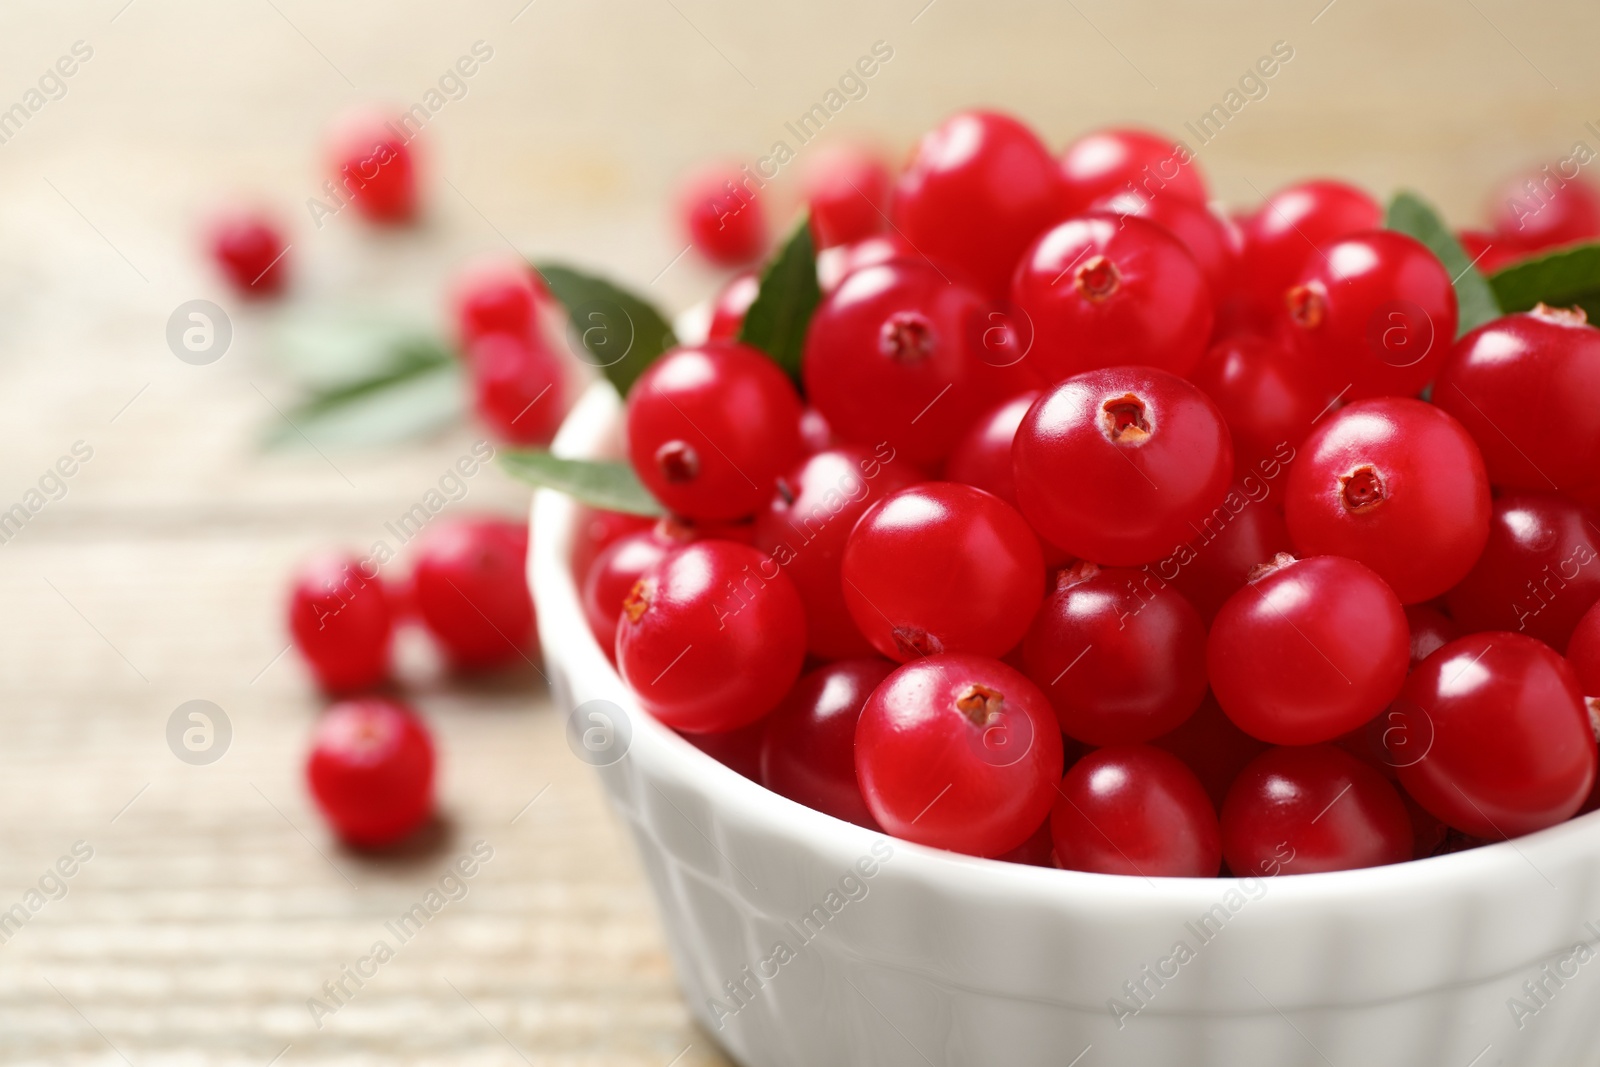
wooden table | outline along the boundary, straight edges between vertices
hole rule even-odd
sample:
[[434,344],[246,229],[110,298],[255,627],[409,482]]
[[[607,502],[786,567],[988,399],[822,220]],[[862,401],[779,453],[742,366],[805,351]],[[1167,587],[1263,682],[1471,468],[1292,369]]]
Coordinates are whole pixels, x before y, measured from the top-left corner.
[[[1094,123],[1130,120],[1184,132],[1280,40],[1295,54],[1199,153],[1220,196],[1244,206],[1295,175],[1330,171],[1384,191],[1402,184],[1425,190],[1459,221],[1471,221],[1487,183],[1517,163],[1563,159],[1579,139],[1600,148],[1593,50],[1600,9],[1573,1],[1544,6],[1534,20],[1508,0],[1461,0],[1378,6],[1368,0],[1167,8],[1086,0],[1060,5],[935,0],[747,6],[730,0],[496,0],[464,5],[167,0],[13,1],[0,14],[0,108],[8,108],[80,40],[93,54],[0,145],[0,507],[20,503],[62,456],[93,451],[0,549],[0,911],[20,904],[29,921],[0,935],[0,1059],[9,1064],[722,1064],[679,1000],[638,865],[532,669],[469,685],[450,681],[409,648],[407,689],[435,728],[443,753],[441,825],[400,855],[375,860],[339,849],[311,809],[299,775],[308,728],[323,704],[285,645],[280,612],[287,568],[319,545],[367,546],[472,443],[469,428],[389,450],[261,453],[256,440],[294,393],[265,357],[282,317],[355,304],[434,322],[443,280],[468,253],[507,246],[601,265],[676,310],[715,284],[668,227],[662,204],[681,169],[713,153],[754,160],[879,40],[894,53],[822,136],[881,135],[897,150],[946,112],[977,101],[1019,110],[1055,145]],[[429,218],[416,232],[375,235],[343,216],[315,229],[303,204],[320,186],[315,138],[332,115],[357,100],[414,103],[478,40],[495,53],[425,130]],[[242,196],[272,204],[292,223],[297,293],[282,312],[237,306],[195,253],[205,212]],[[465,891],[331,1013],[315,1020],[307,1005],[480,840],[494,850]],[[175,360],[162,335],[174,307],[201,296],[222,302],[235,324],[233,347],[208,367]],[[176,759],[165,738],[173,709],[194,698],[216,702],[233,727],[225,757],[200,767]],[[494,471],[476,477],[461,509],[521,512],[527,492]],[[792,198],[792,166],[774,194]]]

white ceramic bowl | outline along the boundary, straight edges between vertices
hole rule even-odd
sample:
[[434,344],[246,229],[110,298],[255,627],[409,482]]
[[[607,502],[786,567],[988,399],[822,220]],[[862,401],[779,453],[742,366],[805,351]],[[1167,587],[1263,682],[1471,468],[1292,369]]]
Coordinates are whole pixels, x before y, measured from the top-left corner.
[[[654,890],[685,998],[712,1035],[745,1067],[1135,1065],[1380,1067],[1600,1064],[1600,879],[1600,821],[1593,815],[1508,843],[1386,868],[1260,880],[1141,879],[1045,869],[963,857],[885,838],[774,795],[698,751],[640,710],[588,631],[568,562],[576,507],[560,493],[537,493],[531,567],[541,636],[558,706],[590,703],[570,721],[569,738],[598,768],[612,801],[631,828]],[[620,404],[608,385],[588,391],[555,442],[562,455],[593,455],[615,437]]]

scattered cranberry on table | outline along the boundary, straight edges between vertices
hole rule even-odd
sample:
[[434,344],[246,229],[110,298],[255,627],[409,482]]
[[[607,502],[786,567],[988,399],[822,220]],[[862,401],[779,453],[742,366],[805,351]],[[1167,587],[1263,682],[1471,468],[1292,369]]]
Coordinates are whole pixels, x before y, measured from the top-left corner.
[[475,413],[498,441],[521,446],[548,444],[565,414],[565,386],[566,368],[560,354],[549,349],[542,335],[524,336],[507,333],[490,333],[475,339],[465,357],[471,375]]
[[442,519],[426,528],[419,542],[412,577],[414,605],[419,616],[455,666],[467,670],[495,669],[526,660],[534,640],[534,611],[525,576],[528,541],[527,524],[492,518]]
[[382,225],[396,225],[413,222],[419,210],[415,165],[409,141],[397,133],[398,126],[376,114],[357,112],[344,117],[333,126],[328,143],[328,156],[336,198],[347,198],[367,221]]
[[292,584],[288,614],[293,641],[322,688],[335,693],[356,691],[378,685],[387,679],[395,612],[376,567],[354,556],[329,553],[316,556],[299,569]]
[[263,213],[241,211],[226,215],[212,222],[210,233],[210,252],[224,277],[239,295],[254,299],[267,299],[280,295],[288,286],[291,265],[282,231],[272,219]]
[[435,752],[428,730],[416,713],[406,706],[387,698],[367,697],[339,703],[325,712],[316,727],[306,768],[307,780],[318,807],[344,841],[357,848],[381,848],[395,843],[419,828],[432,813]]
[[768,240],[764,208],[752,176],[731,165],[711,165],[689,175],[681,184],[678,196],[678,211],[682,226],[692,246],[714,265],[726,267],[742,267],[757,259],[766,248]]

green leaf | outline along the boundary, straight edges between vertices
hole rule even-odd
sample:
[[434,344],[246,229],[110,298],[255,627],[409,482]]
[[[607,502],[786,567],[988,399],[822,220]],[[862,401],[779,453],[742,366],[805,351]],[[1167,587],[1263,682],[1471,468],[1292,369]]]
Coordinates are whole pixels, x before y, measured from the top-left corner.
[[325,446],[390,443],[422,434],[460,419],[466,408],[465,385],[459,363],[437,342],[415,337],[390,352],[388,365],[369,377],[353,380],[316,391],[293,408],[279,410],[279,416],[266,433],[265,444],[270,447],[299,444]]
[[426,330],[406,322],[404,315],[376,308],[361,310],[316,310],[287,317],[273,334],[268,351],[282,370],[305,388],[320,392],[382,377],[410,361],[412,349],[437,343]]
[[503,466],[515,477],[539,487],[557,490],[592,506],[608,510],[647,516],[665,515],[664,510],[639,480],[629,464],[615,461],[576,460],[557,457],[547,451],[534,449],[501,450],[499,457]]
[[1507,313],[1529,310],[1540,302],[1556,307],[1582,306],[1591,322],[1600,322],[1600,242],[1570,247],[1511,265],[1493,275],[1489,280],[1502,306]]
[[1385,222],[1387,228],[1413,237],[1431,250],[1454,280],[1459,312],[1457,336],[1503,314],[1494,291],[1466,254],[1459,242],[1430,205],[1414,192],[1402,191],[1394,196],[1388,205]]
[[653,360],[678,343],[666,318],[647,301],[600,277],[556,263],[534,263],[534,267],[568,315],[571,332],[576,343],[569,342],[577,357],[601,370],[623,396]]
[[792,233],[764,270],[760,280],[758,294],[746,313],[739,336],[740,341],[764,351],[787,373],[798,382],[806,333],[813,313],[822,296],[818,282],[814,250],[808,217],[802,216]]

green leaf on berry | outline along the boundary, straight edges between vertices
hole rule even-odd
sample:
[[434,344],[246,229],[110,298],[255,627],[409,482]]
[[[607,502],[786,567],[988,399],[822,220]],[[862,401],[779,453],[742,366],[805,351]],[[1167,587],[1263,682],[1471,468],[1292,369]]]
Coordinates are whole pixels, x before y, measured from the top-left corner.
[[822,297],[818,282],[815,255],[808,217],[802,216],[792,233],[761,274],[757,296],[746,313],[738,340],[766,353],[798,383],[806,333],[813,314]]
[[1488,279],[1506,313],[1530,310],[1539,302],[1556,307],[1579,306],[1586,312],[1590,321],[1600,323],[1600,242],[1569,247],[1510,265]]
[[438,340],[422,336],[410,336],[393,342],[392,347],[368,353],[370,362],[360,374],[327,375],[303,400],[287,409],[281,408],[264,436],[267,448],[309,443],[312,447],[385,444],[417,436],[459,420],[466,410],[466,392],[460,365]]
[[624,397],[635,381],[658,356],[678,343],[666,318],[646,300],[604,279],[561,264],[536,262],[533,266],[568,314],[572,350],[581,360],[599,369]]
[[502,464],[513,476],[538,487],[557,490],[597,508],[645,516],[658,516],[666,513],[640,481],[629,464],[615,461],[577,460],[558,457],[547,451],[535,449],[501,450],[499,457]]
[[1453,279],[1458,305],[1458,336],[1503,314],[1495,292],[1434,209],[1416,193],[1402,191],[1392,198],[1386,211],[1385,224],[1387,228],[1413,237],[1432,251]]

